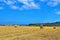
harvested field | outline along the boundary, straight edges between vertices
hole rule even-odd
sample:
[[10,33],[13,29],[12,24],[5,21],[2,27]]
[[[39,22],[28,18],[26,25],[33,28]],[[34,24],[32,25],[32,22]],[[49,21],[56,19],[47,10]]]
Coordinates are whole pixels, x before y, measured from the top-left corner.
[[53,29],[53,27],[49,27],[47,26],[42,29],[39,28],[41,27],[34,26],[36,27],[30,26],[31,27],[27,26],[28,27],[24,26],[17,26],[16,28],[13,26],[0,26],[0,40],[60,40],[60,27],[56,27],[56,29]]

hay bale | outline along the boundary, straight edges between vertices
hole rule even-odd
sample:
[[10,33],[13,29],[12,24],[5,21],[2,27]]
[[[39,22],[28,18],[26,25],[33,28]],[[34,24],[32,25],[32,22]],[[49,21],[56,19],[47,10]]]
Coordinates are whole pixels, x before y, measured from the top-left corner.
[[40,29],[43,29],[43,24],[41,24],[40,27]]
[[53,27],[53,29],[56,29],[56,27]]
[[14,25],[14,26],[16,29],[18,25]]

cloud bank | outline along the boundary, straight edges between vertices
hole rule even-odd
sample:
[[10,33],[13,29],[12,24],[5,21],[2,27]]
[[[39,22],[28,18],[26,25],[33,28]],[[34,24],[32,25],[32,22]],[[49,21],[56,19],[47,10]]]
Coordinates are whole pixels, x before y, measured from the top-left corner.
[[[8,5],[11,9],[16,9],[20,10],[29,9],[40,9],[41,8],[39,3],[37,2],[36,4],[35,0],[0,0],[0,3],[1,3],[2,3],[2,4],[1,4],[0,5],[1,6],[0,9],[3,9],[3,6],[2,8],[3,4],[4,4],[4,5]],[[60,4],[60,0],[37,0],[40,2],[47,2],[45,3],[49,6],[54,7]],[[18,6],[21,5],[22,4],[22,6]],[[19,5],[16,5],[17,4]]]
[[[10,8],[15,9],[39,9],[39,5],[34,2],[34,0],[0,0],[0,2],[1,2],[9,6]],[[19,6],[14,5],[18,3],[21,3],[23,4],[21,7]],[[21,4],[19,4],[19,5],[20,5]]]
[[42,2],[47,2],[47,5],[54,7],[60,4],[60,0],[39,0]]

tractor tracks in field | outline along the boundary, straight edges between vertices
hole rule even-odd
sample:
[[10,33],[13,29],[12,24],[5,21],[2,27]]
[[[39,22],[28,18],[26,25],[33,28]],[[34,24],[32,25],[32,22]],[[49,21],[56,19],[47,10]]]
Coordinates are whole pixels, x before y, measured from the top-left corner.
[[39,32],[35,32],[28,34],[21,35],[19,36],[15,36],[7,38],[5,39],[8,40],[12,40],[18,38],[18,39],[26,37],[29,37],[34,35],[39,34],[41,35],[39,35],[39,38],[41,38],[41,40],[58,40],[56,36],[47,34],[42,33],[44,34],[41,33],[41,34],[40,33],[40,30]]
[[43,31],[41,34],[41,31],[37,31],[27,34],[18,35],[20,34],[18,33],[16,33],[17,35],[10,34],[13,36],[7,37],[4,39],[2,40],[12,40],[17,38],[21,39],[20,38],[33,36],[37,34],[38,34],[40,39],[40,36],[42,40],[58,40],[58,39],[55,35],[51,35],[47,33],[43,33]]
[[[18,35],[15,35],[11,34],[14,36],[10,37],[7,37],[6,40],[15,39],[13,38],[19,37],[30,36],[34,34],[37,34],[37,32],[34,32],[32,33],[20,35],[16,36]],[[17,34],[19,34],[18,32]]]

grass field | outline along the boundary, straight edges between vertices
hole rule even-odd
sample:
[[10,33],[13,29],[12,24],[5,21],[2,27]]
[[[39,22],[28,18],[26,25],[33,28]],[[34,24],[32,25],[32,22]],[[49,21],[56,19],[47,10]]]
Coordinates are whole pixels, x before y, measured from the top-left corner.
[[42,29],[39,28],[41,27],[37,27],[29,26],[31,27],[26,26],[28,27],[22,26],[17,26],[17,28],[16,28],[13,26],[0,26],[0,40],[60,40],[60,27],[56,27],[56,29],[53,29],[53,27],[45,27]]

